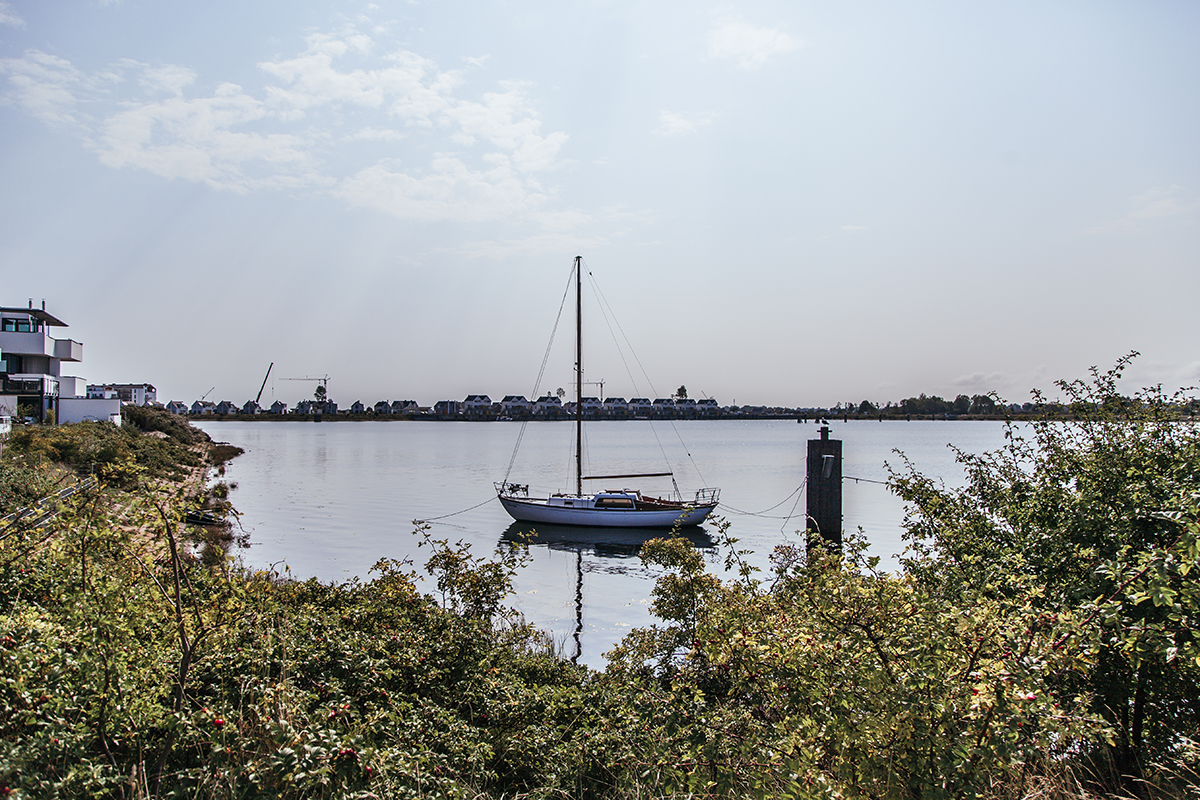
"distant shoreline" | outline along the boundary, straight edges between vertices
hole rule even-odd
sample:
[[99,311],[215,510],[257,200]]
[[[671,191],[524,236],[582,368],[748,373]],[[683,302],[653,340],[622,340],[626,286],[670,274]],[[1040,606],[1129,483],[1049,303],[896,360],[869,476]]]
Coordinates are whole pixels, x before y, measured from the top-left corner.
[[[877,416],[843,415],[818,417],[802,415],[748,415],[725,415],[714,417],[677,417],[635,418],[585,417],[584,422],[625,422],[642,421],[665,422],[687,421],[710,422],[751,420],[758,421],[794,421],[802,423],[819,423],[823,420],[829,424],[857,421],[866,422],[959,421],[1029,421],[1042,418],[1035,415],[972,415],[918,414],[899,416]],[[564,416],[552,419],[532,416],[524,417],[450,417],[434,415],[396,415],[340,414],[320,416],[322,422],[368,421],[373,422],[461,422],[482,423],[505,422],[573,422],[575,418]],[[185,415],[188,422],[227,421],[314,422],[314,415],[238,414],[220,415]],[[1070,420],[1072,416],[1063,416],[1055,419]]]

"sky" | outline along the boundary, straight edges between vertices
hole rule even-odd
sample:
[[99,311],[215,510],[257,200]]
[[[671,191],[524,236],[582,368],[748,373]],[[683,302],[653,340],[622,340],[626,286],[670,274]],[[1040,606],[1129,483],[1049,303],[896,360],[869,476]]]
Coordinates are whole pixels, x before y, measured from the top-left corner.
[[527,394],[571,386],[570,338],[561,325],[542,382],[537,378],[575,256],[579,254],[617,322],[585,307],[585,374],[610,396],[667,396],[679,386],[725,403],[806,406],[995,391],[1012,402],[1136,351],[1130,385],[1193,386],[1200,382],[1200,5],[1193,2],[645,2],[461,2],[49,0],[0,2],[0,306],[41,305],[70,325],[53,333],[84,342],[84,361],[63,371],[93,382],[152,382],[161,400],[252,400],[273,362],[263,401],[308,398],[316,384],[283,379],[324,375],[337,402],[413,399],[423,405],[473,394]]

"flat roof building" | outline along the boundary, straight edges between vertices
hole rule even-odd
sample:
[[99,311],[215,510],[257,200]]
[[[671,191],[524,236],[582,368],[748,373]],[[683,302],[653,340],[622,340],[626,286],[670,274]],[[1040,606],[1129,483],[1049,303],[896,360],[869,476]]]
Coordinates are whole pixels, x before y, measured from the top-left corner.
[[62,364],[83,361],[83,344],[70,339],[56,339],[49,334],[49,328],[68,327],[66,323],[46,311],[44,306],[35,309],[31,300],[28,308],[0,307],[0,354],[0,395],[15,397],[20,414],[45,422],[52,415],[58,419],[59,399],[83,397],[85,386],[82,378],[62,375]]

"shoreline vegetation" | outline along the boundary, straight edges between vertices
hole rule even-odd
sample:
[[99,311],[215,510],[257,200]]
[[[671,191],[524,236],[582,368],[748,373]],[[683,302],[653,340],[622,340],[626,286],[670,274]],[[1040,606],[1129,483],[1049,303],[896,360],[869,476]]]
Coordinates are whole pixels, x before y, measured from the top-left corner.
[[381,559],[367,578],[336,585],[243,568],[229,555],[239,533],[222,466],[239,453],[163,410],[128,409],[123,427],[102,423],[13,429],[0,453],[0,515],[16,512],[89,476],[97,479],[41,514],[0,523],[0,797],[213,798],[637,798],[660,797],[983,798],[1194,798],[1200,778],[1200,431],[1174,422],[1193,400],[1152,389],[1124,398],[1115,389],[1126,360],[1086,382],[1063,382],[1075,425],[1044,417],[1010,429],[1007,446],[991,454],[958,454],[969,481],[950,490],[906,462],[889,483],[907,503],[908,550],[897,573],[880,572],[860,536],[849,535],[842,552],[779,546],[764,573],[748,565],[727,522],[713,525],[725,558],[726,578],[711,574],[701,555],[680,537],[650,540],[641,559],[665,571],[650,593],[655,625],[633,631],[609,653],[602,673],[572,664],[547,635],[529,626],[507,605],[514,575],[528,562],[525,547],[506,545],[486,557],[418,526],[414,532],[430,558],[422,565]]
[[[782,410],[778,412],[722,412],[712,415],[672,416],[607,416],[600,414],[584,415],[587,422],[653,421],[791,420],[803,423],[827,423],[857,421],[901,422],[922,421],[987,421],[1010,422],[1061,421],[1070,422],[1087,420],[1102,411],[1114,417],[1135,416],[1143,410],[1134,407],[1138,400],[1123,396],[1119,407],[1100,408],[1081,402],[1026,404],[1028,408],[998,410],[990,413],[905,411],[898,405],[865,411],[841,409]],[[506,421],[569,422],[575,418],[567,415],[543,416],[534,414],[442,415],[434,413],[354,413],[340,410],[335,413],[247,413],[179,415],[180,419],[194,421],[311,421],[319,417],[323,421],[368,421],[391,422],[426,421],[484,422]],[[1200,401],[1187,399],[1169,402],[1157,412],[1163,419],[1194,422],[1200,410]]]

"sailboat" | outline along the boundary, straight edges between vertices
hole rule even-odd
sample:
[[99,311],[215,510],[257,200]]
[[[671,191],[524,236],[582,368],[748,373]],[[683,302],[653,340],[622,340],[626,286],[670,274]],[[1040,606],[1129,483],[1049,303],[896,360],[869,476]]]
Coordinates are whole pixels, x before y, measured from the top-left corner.
[[584,481],[622,481],[639,478],[674,477],[672,472],[597,475],[584,475],[582,451],[583,396],[582,293],[582,256],[576,256],[574,266],[576,290],[575,492],[571,493],[560,492],[541,496],[531,496],[528,485],[503,481],[495,484],[498,498],[509,515],[521,522],[608,528],[667,528],[700,525],[718,505],[719,488],[699,489],[691,501],[682,500],[677,489],[673,496],[665,498],[645,495],[639,489],[623,488],[591,492],[584,492]]

